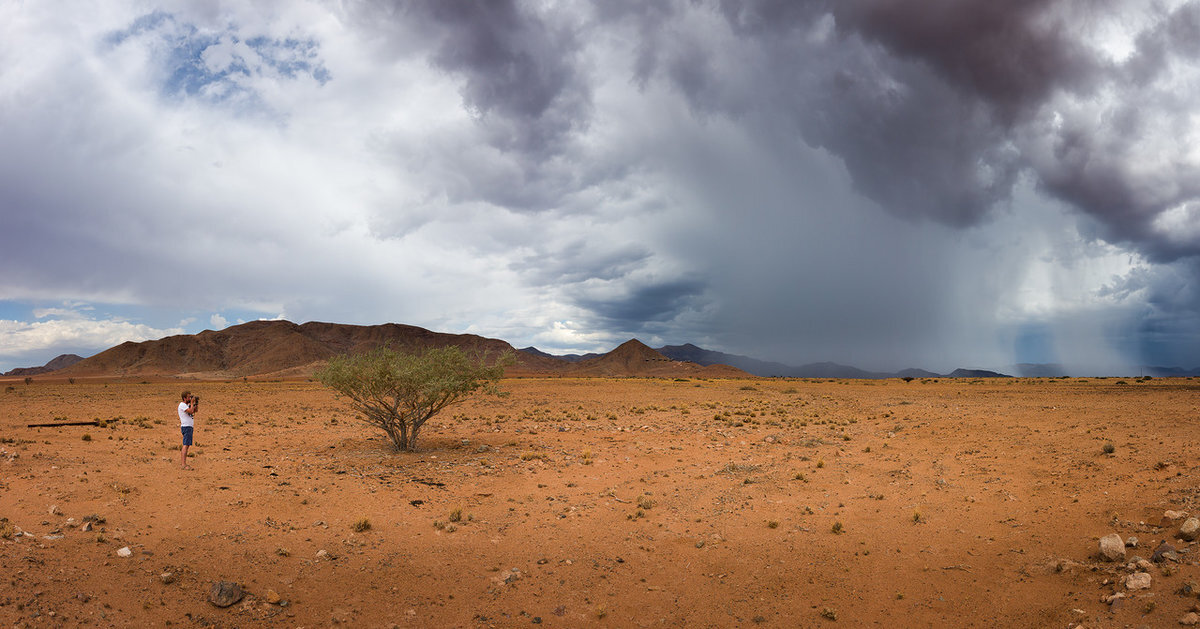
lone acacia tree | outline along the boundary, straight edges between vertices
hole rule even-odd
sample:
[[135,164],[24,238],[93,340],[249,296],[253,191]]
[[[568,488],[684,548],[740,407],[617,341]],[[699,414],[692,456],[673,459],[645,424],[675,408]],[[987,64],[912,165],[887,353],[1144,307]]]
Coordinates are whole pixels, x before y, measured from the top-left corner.
[[385,346],[361,354],[337,356],[315,374],[319,381],[349,399],[366,423],[384,430],[399,451],[413,450],[421,427],[428,419],[477,390],[498,395],[496,383],[503,375],[505,367],[514,361],[511,353],[504,354],[490,367],[481,359],[472,359],[456,346],[429,349],[420,354],[403,353]]

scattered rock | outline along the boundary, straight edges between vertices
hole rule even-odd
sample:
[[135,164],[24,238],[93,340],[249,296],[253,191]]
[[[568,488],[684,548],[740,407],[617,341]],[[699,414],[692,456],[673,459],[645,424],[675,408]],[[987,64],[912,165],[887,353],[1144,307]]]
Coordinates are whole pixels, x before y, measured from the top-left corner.
[[89,532],[93,530],[93,525],[90,521],[88,522],[84,522],[80,530],[84,532]]
[[780,443],[781,439],[778,435],[771,434],[773,435],[768,435],[762,440],[765,442],[771,444]]
[[1128,548],[1137,548],[1139,543],[1139,539],[1135,536],[1130,536],[1125,542],[1125,546]]
[[1194,612],[1190,612],[1179,619],[1179,624],[1186,626],[1192,626],[1197,625],[1200,621],[1200,616]]
[[129,547],[123,547],[116,551],[116,554],[120,557],[126,558],[131,557],[133,553]]
[[1178,563],[1179,559],[1177,550],[1171,545],[1164,541],[1156,548],[1151,557],[1151,561],[1156,562],[1160,562],[1168,560]]
[[1115,562],[1124,560],[1125,556],[1125,544],[1120,535],[1113,533],[1100,539],[1099,545],[1100,557],[1106,561]]
[[106,519],[102,516],[94,514],[90,514],[83,517],[82,520],[84,522],[89,522],[95,524],[102,524],[106,523]]
[[282,599],[278,593],[272,589],[268,589],[264,595],[264,599],[267,603],[272,604],[277,604],[281,603]]
[[1190,517],[1180,527],[1179,533],[1180,537],[1188,541],[1195,541],[1200,535],[1200,520],[1195,517]]
[[1181,520],[1187,517],[1187,512],[1171,510],[1167,510],[1163,515],[1163,519],[1169,521],[1174,521]]
[[317,560],[332,560],[336,557],[324,549],[319,549],[315,555]]
[[159,575],[159,579],[162,584],[167,585],[174,583],[176,579],[174,572],[164,572]]
[[62,515],[62,511],[60,509],[57,505],[50,505],[48,512],[52,515]]
[[1148,589],[1151,585],[1151,574],[1143,572],[1139,572],[1127,576],[1124,581],[1125,587],[1130,590]]
[[1117,592],[1102,598],[1102,602],[1110,605],[1125,597],[1125,593],[1121,592]]
[[213,584],[210,590],[208,599],[210,603],[217,607],[224,608],[228,607],[240,601],[244,595],[242,588],[237,583],[226,581],[221,581]]
[[1134,564],[1139,571],[1147,572],[1153,569],[1153,565],[1148,561],[1144,559],[1138,559]]

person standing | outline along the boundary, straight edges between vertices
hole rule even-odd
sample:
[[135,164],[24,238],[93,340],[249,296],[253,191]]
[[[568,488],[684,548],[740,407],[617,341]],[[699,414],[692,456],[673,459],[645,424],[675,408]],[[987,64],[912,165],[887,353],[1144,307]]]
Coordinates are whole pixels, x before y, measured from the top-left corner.
[[181,401],[178,406],[178,414],[180,421],[182,440],[180,463],[180,468],[187,471],[192,469],[187,463],[187,452],[193,442],[194,424],[194,415],[197,410],[197,399],[188,391],[183,391],[181,395]]

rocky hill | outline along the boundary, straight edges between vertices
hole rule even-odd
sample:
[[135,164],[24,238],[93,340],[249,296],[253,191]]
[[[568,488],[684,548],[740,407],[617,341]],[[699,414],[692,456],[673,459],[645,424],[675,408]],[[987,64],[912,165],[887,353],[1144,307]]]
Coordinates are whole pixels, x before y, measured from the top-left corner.
[[[400,350],[413,351],[448,345],[456,345],[469,352],[487,356],[497,356],[513,349],[507,342],[478,336],[436,333],[419,327],[396,324],[361,326],[316,322],[297,324],[286,321],[255,321],[216,331],[207,330],[194,335],[179,335],[139,343],[127,342],[107,350],[60,371],[57,375],[92,376],[168,375],[222,378],[256,376],[292,377],[309,375],[331,357],[339,354],[360,352],[387,343]],[[513,353],[518,361],[514,371],[552,371],[564,364],[554,359]]]
[[30,376],[39,375],[59,370],[72,365],[84,359],[80,356],[73,354],[63,354],[56,357],[40,367],[16,368],[2,374],[0,376]]
[[727,366],[704,366],[669,359],[633,339],[611,352],[575,362],[556,357],[516,351],[508,342],[474,335],[437,333],[415,326],[392,324],[365,326],[316,322],[297,324],[286,321],[253,321],[217,331],[208,330],[192,335],[179,335],[151,341],[123,343],[56,372],[57,376],[177,376],[203,378],[268,377],[279,378],[308,377],[335,355],[361,352],[386,344],[403,351],[419,351],[453,344],[472,354],[494,358],[510,351],[518,362],[507,371],[509,375],[708,377],[744,377],[749,374]]
[[565,373],[574,376],[635,376],[668,377],[745,377],[750,374],[726,365],[712,365],[704,366],[691,362],[674,360],[651,348],[635,339],[631,339],[606,354],[584,359],[571,364]]

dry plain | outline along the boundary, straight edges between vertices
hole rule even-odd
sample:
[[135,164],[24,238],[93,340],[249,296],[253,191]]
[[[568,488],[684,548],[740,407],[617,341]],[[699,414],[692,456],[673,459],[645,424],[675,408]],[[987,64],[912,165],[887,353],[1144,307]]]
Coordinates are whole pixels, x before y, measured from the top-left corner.
[[[396,453],[331,392],[312,382],[62,381],[0,381],[0,510],[8,537],[0,540],[0,622],[10,626],[405,627],[687,627],[954,626],[1059,627],[1176,626],[1200,601],[1187,585],[1200,580],[1199,546],[1178,539],[1179,521],[1163,521],[1165,511],[1200,513],[1200,382],[1187,379],[1039,379],[872,381],[529,378],[504,380],[507,397],[475,396],[426,425],[416,453]],[[1127,554],[1147,558],[1163,539],[1180,549],[1180,562],[1153,563],[1150,588],[1128,591],[1122,583],[1130,568],[1097,558],[1098,538],[1110,533],[1140,540]],[[178,469],[178,424],[174,408],[183,387],[203,395],[191,473]],[[247,594],[224,610],[206,602],[210,586],[220,580],[238,582]],[[115,419],[106,426],[27,428],[27,423]]]

